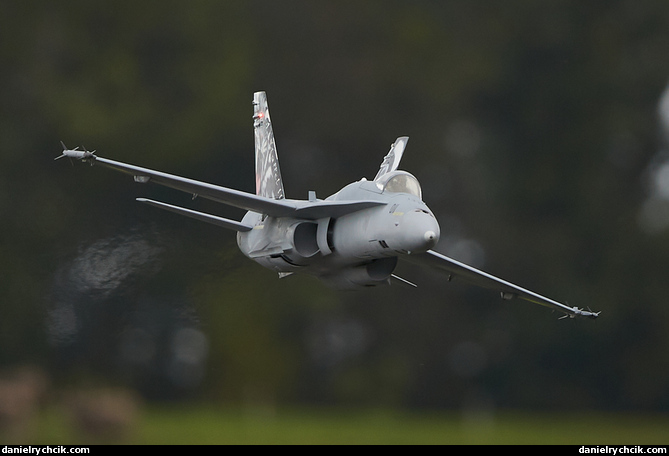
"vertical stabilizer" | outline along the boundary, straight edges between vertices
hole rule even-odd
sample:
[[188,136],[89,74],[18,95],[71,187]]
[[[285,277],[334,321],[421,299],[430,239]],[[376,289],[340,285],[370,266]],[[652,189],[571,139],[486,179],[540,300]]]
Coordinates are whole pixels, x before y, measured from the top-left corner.
[[255,150],[256,194],[262,196],[277,199],[284,199],[284,190],[279,165],[278,158],[268,106],[265,92],[256,92],[254,95],[254,114],[253,118],[254,122]]
[[391,146],[390,150],[384,159],[377,174],[374,179],[375,180],[379,179],[382,176],[397,169],[401,160],[405,148],[409,138],[405,136],[397,138],[395,142]]

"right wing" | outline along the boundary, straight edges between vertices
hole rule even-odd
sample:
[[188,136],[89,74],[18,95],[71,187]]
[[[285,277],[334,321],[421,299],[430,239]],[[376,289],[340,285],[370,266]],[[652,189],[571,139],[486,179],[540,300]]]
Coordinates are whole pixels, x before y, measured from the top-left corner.
[[134,176],[135,181],[141,183],[151,182],[185,192],[221,203],[247,210],[276,217],[290,216],[300,218],[314,220],[327,217],[336,217],[371,207],[385,205],[386,203],[372,200],[350,201],[306,201],[286,199],[275,199],[169,174],[100,157],[91,152],[74,149],[70,150],[66,149],[59,158],[66,157],[77,159],[93,164],[97,164]]
[[595,319],[599,313],[568,306],[496,277],[434,251],[430,250],[421,254],[401,256],[407,261],[424,266],[437,269],[449,275],[449,280],[453,277],[458,277],[477,286],[498,291],[503,299],[511,299],[515,297],[561,311],[570,317],[581,316]]

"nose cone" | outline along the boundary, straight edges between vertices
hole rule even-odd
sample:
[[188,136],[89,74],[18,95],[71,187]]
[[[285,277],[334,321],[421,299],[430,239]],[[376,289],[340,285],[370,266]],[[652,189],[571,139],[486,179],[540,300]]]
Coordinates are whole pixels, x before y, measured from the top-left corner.
[[439,226],[435,218],[427,212],[422,210],[418,210],[404,215],[403,226],[403,245],[402,249],[411,253],[419,253],[424,252],[432,248],[437,244],[440,234]]
[[430,248],[435,245],[438,240],[438,236],[434,231],[430,230],[429,230],[424,233],[424,238],[425,242],[431,244],[429,248]]

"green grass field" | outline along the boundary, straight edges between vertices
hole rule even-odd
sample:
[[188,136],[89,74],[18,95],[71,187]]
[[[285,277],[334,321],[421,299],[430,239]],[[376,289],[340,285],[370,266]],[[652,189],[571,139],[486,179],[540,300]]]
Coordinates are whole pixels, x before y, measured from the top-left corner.
[[335,411],[324,409],[274,412],[263,410],[241,412],[202,407],[170,408],[151,407],[143,410],[140,416],[123,436],[98,437],[79,433],[55,410],[47,411],[33,424],[31,433],[20,438],[4,439],[4,443],[27,444],[98,444],[111,443],[134,444],[561,444],[594,445],[669,445],[669,416],[601,414],[547,414],[500,412],[481,421],[464,420],[456,413],[424,413],[365,411]]

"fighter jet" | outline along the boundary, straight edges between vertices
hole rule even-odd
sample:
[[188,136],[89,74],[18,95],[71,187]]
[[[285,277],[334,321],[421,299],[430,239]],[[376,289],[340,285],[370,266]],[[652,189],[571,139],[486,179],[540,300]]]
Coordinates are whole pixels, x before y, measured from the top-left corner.
[[440,227],[433,213],[423,201],[420,183],[412,174],[398,169],[408,141],[406,136],[396,138],[373,180],[362,179],[349,184],[324,200],[317,198],[315,192],[309,192],[307,201],[285,198],[272,124],[265,92],[255,92],[253,103],[253,124],[255,140],[255,170],[256,190],[254,194],[173,175],[104,158],[85,149],[69,149],[63,145],[63,152],[57,159],[66,157],[113,169],[133,176],[135,181],[143,184],[151,182],[248,211],[241,222],[146,198],[136,198],[139,202],[236,231],[238,247],[245,256],[285,277],[295,273],[314,275],[330,286],[341,290],[388,285],[393,281],[416,286],[393,273],[399,261],[405,261],[443,272],[449,280],[459,278],[474,285],[497,291],[504,300],[518,298],[557,310],[569,318],[580,317],[597,318],[600,313],[566,305],[501,279],[432,250],[439,240]]

